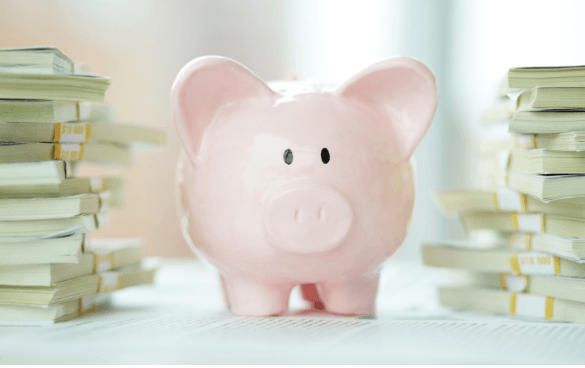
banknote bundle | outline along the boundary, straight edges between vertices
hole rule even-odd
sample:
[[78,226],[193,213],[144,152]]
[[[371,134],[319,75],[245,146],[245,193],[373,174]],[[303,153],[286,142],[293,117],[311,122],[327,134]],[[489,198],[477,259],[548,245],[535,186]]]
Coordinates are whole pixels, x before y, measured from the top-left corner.
[[585,139],[585,66],[568,67],[527,67],[510,69],[500,88],[496,101],[482,117],[482,123],[488,132],[479,147],[477,187],[473,189],[440,191],[436,198],[439,206],[445,213],[457,215],[469,238],[464,241],[446,241],[432,242],[422,245],[423,260],[426,265],[460,270],[466,275],[464,285],[451,285],[439,288],[439,298],[444,306],[467,310],[570,322],[585,322],[585,212]]
[[0,49],[0,325],[31,325],[63,321],[92,312],[96,295],[136,285],[153,283],[155,268],[144,265],[144,247],[139,239],[120,239],[104,240],[90,239],[90,234],[107,224],[110,211],[124,206],[124,177],[117,175],[77,176],[79,165],[91,164],[127,167],[131,164],[131,154],[136,148],[161,146],[165,141],[164,133],[137,125],[116,123],[114,107],[102,104],[110,82],[109,78],[92,74],[84,65],[76,63],[55,47]]

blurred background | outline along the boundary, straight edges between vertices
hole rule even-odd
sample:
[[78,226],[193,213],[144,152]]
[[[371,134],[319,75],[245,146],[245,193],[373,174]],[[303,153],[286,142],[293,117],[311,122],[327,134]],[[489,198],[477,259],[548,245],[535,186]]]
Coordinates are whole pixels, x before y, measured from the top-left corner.
[[[403,55],[414,57],[428,65],[436,75],[440,95],[438,112],[429,132],[415,153],[417,164],[417,197],[410,235],[395,257],[414,259],[419,257],[419,244],[425,240],[464,236],[458,222],[443,218],[434,205],[433,194],[438,189],[470,187],[474,182],[474,148],[481,134],[478,121],[481,113],[493,101],[497,86],[509,67],[522,66],[585,64],[585,50],[582,46],[585,24],[582,20],[585,1],[557,1],[369,0],[350,1],[334,0],[245,0],[167,1],[139,0],[51,1],[0,1],[0,48],[48,45],[56,46],[73,59],[87,65],[97,74],[111,76],[112,82],[105,101],[117,107],[118,121],[163,129],[168,134],[165,150],[134,153],[132,167],[123,171],[127,179],[125,208],[113,211],[109,225],[95,233],[94,237],[139,237],[144,239],[149,255],[172,256],[193,256],[181,235],[174,197],[175,168],[180,145],[171,116],[170,88],[179,69],[193,58],[205,55],[222,55],[241,62],[265,80],[281,79],[288,71],[294,71],[303,79],[340,83],[363,68],[385,57]],[[119,169],[91,168],[92,175],[112,173]]]

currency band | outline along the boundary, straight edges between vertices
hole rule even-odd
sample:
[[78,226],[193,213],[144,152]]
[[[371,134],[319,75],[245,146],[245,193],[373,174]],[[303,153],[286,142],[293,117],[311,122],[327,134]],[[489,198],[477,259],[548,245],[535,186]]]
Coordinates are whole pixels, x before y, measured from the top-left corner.
[[494,203],[496,211],[507,211],[526,212],[526,198],[523,193],[519,193],[513,190],[505,188],[498,188],[494,194]]
[[518,134],[515,143],[515,147],[520,148],[528,149],[532,149],[536,148],[536,135],[534,134]]
[[82,123],[55,123],[54,132],[54,137],[53,141],[57,143],[65,142],[68,143],[87,143],[91,138],[91,124],[84,122]]
[[500,284],[501,288],[505,289],[512,292],[521,292],[525,291],[528,285],[529,277],[525,275],[511,275],[503,273],[499,273]]
[[509,243],[510,249],[517,250],[530,251],[532,243],[532,237],[531,233],[515,233],[510,236]]
[[78,315],[81,316],[91,313],[95,310],[95,297],[91,295],[87,296],[83,296],[83,297],[79,299],[78,311]]
[[100,282],[98,292],[102,293],[115,291],[119,290],[121,282],[121,278],[119,274],[115,272],[101,272],[100,275]]
[[518,231],[534,233],[541,233],[545,232],[545,219],[543,214],[523,214],[514,213],[512,216],[512,224],[515,230]]
[[107,271],[113,268],[115,264],[115,257],[113,252],[104,252],[100,254],[98,251],[93,250],[94,262],[94,273],[98,273],[102,272]]
[[519,316],[539,318],[549,319],[553,319],[554,302],[554,298],[528,294],[518,293],[510,293],[509,310],[509,314],[513,316]]
[[524,252],[510,255],[509,260],[510,268],[512,273],[522,275],[556,275],[560,274],[560,260],[558,256],[551,255],[537,252]]
[[81,160],[83,157],[84,148],[83,144],[70,143],[68,144],[60,144],[58,143],[54,145],[54,152],[53,159],[56,160],[73,160],[71,161]]

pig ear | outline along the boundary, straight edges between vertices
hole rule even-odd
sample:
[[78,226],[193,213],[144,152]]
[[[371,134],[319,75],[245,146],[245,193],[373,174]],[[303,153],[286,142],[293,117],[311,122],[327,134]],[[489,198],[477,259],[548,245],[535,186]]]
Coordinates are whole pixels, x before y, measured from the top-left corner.
[[384,114],[388,119],[396,135],[401,155],[404,159],[408,159],[420,142],[431,124],[436,108],[438,98],[435,79],[432,73],[422,62],[406,57],[399,57],[382,61],[367,68],[351,78],[333,92],[340,96],[361,101]]
[[183,67],[176,78],[171,91],[171,96],[174,119],[179,135],[188,154],[191,159],[197,156],[205,130],[211,123],[221,107],[246,99],[272,97],[278,96],[265,83],[254,74],[239,63],[227,58],[211,56],[207,56],[195,59]]

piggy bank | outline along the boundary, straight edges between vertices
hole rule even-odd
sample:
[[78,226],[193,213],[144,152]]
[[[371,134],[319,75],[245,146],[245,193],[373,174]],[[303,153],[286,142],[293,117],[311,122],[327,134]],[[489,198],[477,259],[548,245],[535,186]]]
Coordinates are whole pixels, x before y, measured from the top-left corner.
[[190,61],[178,74],[171,91],[174,119],[185,153],[179,163],[177,181],[184,233],[195,252],[217,268],[221,277],[225,299],[234,314],[245,316],[267,316],[287,312],[291,290],[299,284],[306,299],[328,312],[344,315],[373,315],[375,311],[379,265],[396,251],[407,235],[414,202],[414,175],[410,158],[431,124],[438,99],[434,75],[424,64],[411,58],[399,57],[381,61],[361,71],[339,86],[316,85],[300,81],[266,83],[239,63],[223,57],[207,56]]

